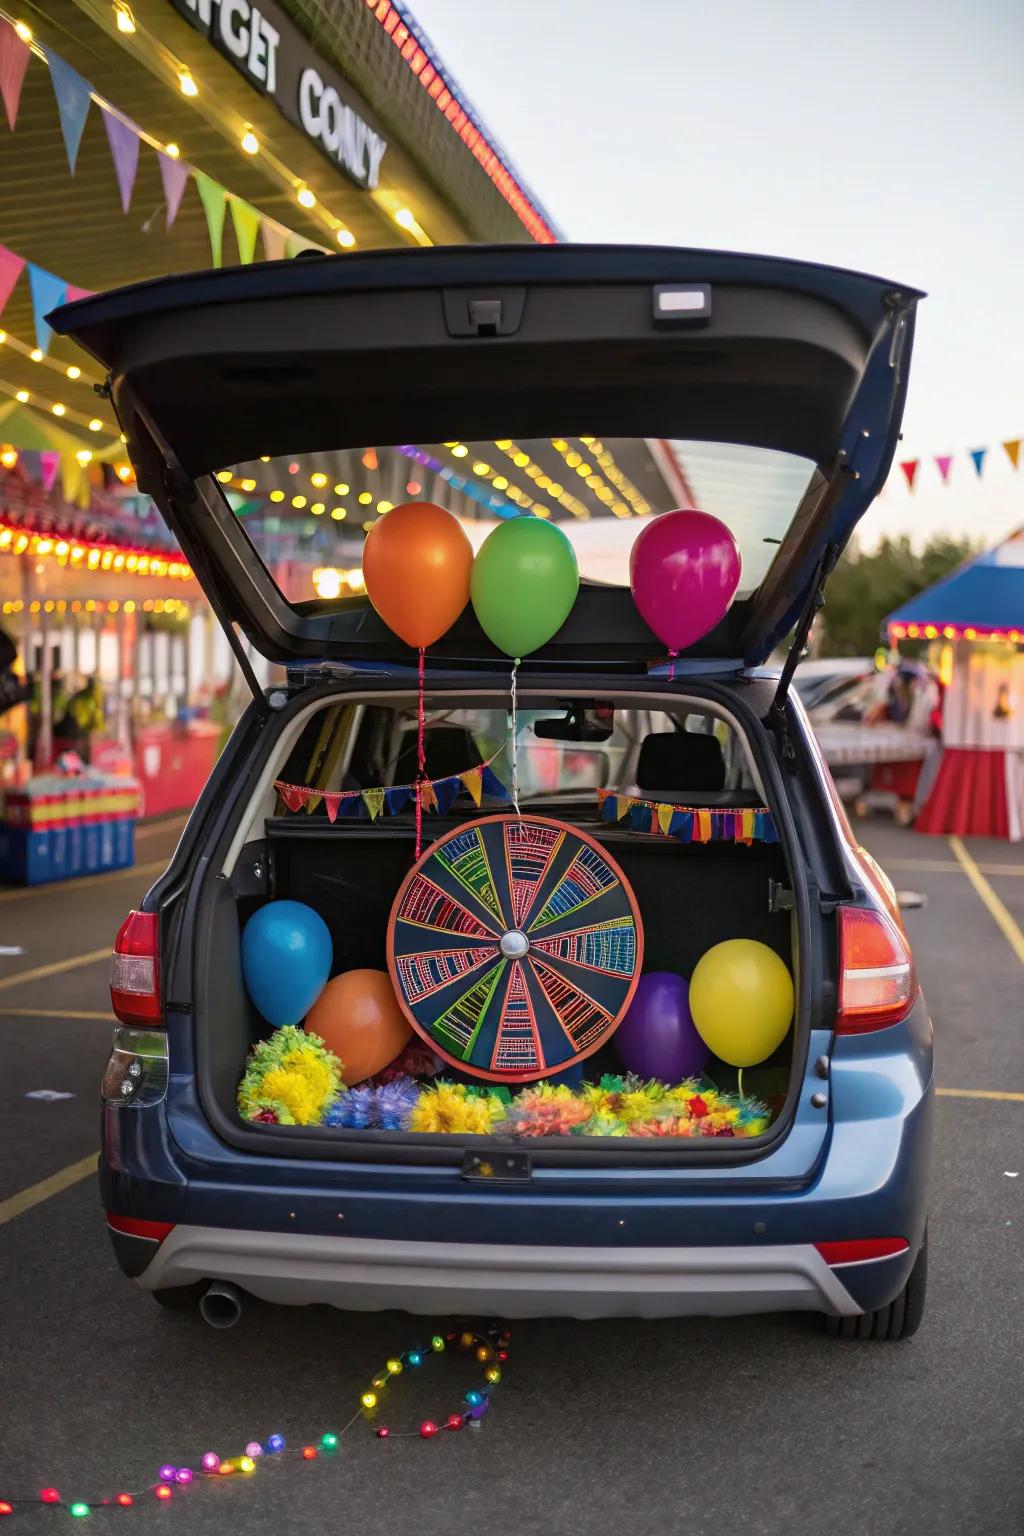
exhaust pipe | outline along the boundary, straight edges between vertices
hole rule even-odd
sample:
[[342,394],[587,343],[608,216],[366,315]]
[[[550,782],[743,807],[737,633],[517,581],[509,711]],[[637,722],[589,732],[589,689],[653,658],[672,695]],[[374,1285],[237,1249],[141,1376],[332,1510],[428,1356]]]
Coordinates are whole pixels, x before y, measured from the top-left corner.
[[243,1294],[236,1286],[228,1282],[213,1282],[199,1301],[199,1311],[205,1322],[213,1328],[228,1329],[234,1326],[241,1318],[243,1303]]

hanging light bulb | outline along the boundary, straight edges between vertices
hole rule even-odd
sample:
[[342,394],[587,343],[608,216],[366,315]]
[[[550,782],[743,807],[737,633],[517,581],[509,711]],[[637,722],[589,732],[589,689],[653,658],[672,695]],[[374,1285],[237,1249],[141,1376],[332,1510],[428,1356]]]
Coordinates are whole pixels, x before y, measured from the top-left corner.
[[247,127],[240,141],[242,150],[249,155],[256,155],[259,151],[259,142],[251,127]]
[[175,142],[169,142],[164,147],[164,152],[169,158],[177,160],[180,156],[180,148]]
[[52,414],[59,417],[63,417],[66,413],[66,408],[61,402],[55,402],[51,407]]
[[44,352],[39,348],[37,347],[32,349],[29,355],[31,360],[37,363],[43,360]]
[[15,31],[20,40],[25,43],[31,43],[33,35],[31,30],[23,21],[17,21],[14,25]]
[[395,211],[394,216],[395,222],[402,228],[411,232],[416,228],[416,220],[411,210],[405,207],[403,207]]
[[81,449],[76,452],[77,462],[83,467],[87,466],[91,461],[93,456],[91,451],[87,449]]
[[303,183],[297,191],[297,200],[300,205],[307,209],[312,209],[316,203],[316,198],[312,191]]
[[67,377],[71,380],[77,380],[81,375],[81,368],[73,364],[67,367],[66,372]]
[[129,35],[136,33],[136,24],[130,8],[123,0],[114,0],[114,11],[117,30],[122,34]]
[[99,432],[102,428],[103,422],[98,418],[92,418],[88,424],[88,429],[93,432]]
[[352,248],[356,243],[355,237],[351,231],[346,228],[339,228],[336,234],[336,238],[339,245],[346,249]]
[[18,402],[23,404],[28,402],[29,398],[29,392],[25,390],[18,390],[15,397]]
[[196,97],[198,94],[198,87],[189,69],[184,66],[180,66],[178,73],[178,81],[181,92],[188,97]]

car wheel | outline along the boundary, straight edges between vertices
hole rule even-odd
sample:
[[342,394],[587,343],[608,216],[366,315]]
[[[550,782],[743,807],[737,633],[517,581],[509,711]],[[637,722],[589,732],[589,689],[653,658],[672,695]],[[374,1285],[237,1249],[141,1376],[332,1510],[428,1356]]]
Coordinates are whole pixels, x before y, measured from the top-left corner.
[[826,1332],[831,1336],[846,1340],[871,1340],[892,1342],[909,1338],[918,1330],[924,1314],[927,1279],[927,1231],[916,1260],[904,1288],[891,1303],[881,1308],[853,1317],[825,1317]]
[[152,1290],[150,1294],[161,1307],[171,1312],[188,1312],[197,1308],[200,1299],[207,1287],[204,1282],[199,1281],[190,1285]]

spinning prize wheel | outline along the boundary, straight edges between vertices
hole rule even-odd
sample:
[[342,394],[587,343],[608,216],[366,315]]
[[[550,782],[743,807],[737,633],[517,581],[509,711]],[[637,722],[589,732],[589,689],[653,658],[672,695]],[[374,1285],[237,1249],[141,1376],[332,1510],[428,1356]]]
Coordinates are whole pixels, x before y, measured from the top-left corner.
[[400,1004],[415,1029],[444,1060],[478,1077],[497,1082],[524,1082],[554,1074],[595,1052],[614,1031],[629,1004],[639,978],[642,955],[642,926],[634,895],[621,870],[593,838],[553,819],[507,815],[472,821],[429,847],[398,889],[388,928],[388,965]]

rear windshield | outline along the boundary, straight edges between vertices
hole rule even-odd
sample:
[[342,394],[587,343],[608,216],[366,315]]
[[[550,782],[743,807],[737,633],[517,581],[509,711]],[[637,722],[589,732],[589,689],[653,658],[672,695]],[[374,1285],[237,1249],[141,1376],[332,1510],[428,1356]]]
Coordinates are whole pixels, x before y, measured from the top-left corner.
[[627,586],[631,546],[650,516],[682,506],[699,508],[720,518],[734,533],[742,558],[741,599],[758,588],[815,473],[810,460],[779,451],[720,443],[586,437],[376,446],[260,460],[222,469],[217,476],[226,499],[285,597],[292,603],[362,593],[362,543],[369,528],[400,502],[434,501],[459,516],[476,548],[499,521],[527,513],[557,522],[573,541],[583,579],[614,585]]

